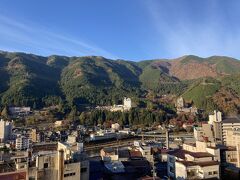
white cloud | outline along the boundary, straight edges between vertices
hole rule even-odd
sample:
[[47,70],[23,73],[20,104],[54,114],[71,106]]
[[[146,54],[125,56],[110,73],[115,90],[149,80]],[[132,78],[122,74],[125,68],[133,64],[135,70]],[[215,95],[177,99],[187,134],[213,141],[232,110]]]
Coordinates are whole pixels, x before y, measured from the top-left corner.
[[[172,4],[168,4],[169,1],[145,1],[145,6],[148,13],[151,19],[153,26],[156,28],[159,41],[159,49],[164,48],[167,54],[171,57],[177,57],[188,54],[192,54],[201,56],[205,57],[215,55],[223,55],[235,57],[239,57],[238,45],[240,42],[240,32],[239,28],[235,28],[233,33],[230,26],[226,26],[227,23],[225,17],[224,11],[219,10],[215,2],[210,5],[212,6],[201,8],[205,11],[200,13],[206,14],[208,18],[203,17],[197,21],[192,17],[187,15],[182,12],[172,12],[168,10],[188,11],[190,7],[186,7],[185,5],[183,9],[177,7]],[[171,8],[174,6],[176,8]]]
[[53,31],[48,28],[37,25],[33,23],[25,23],[0,15],[0,38],[1,44],[0,48],[4,50],[25,51],[25,52],[38,53],[45,55],[57,54],[66,55],[76,56],[89,55],[95,55],[104,56],[104,57],[117,59],[118,57],[107,51],[91,43],[83,41],[76,37],[72,37],[68,35]]

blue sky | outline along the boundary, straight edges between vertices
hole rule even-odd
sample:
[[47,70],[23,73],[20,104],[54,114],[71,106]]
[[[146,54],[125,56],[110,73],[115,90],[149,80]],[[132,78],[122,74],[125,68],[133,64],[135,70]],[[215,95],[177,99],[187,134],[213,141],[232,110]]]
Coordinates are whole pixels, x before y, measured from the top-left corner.
[[124,0],[0,0],[0,49],[10,51],[20,51],[47,56],[53,54],[73,56],[96,55],[100,55],[109,58],[117,59],[138,60],[160,58],[174,58],[188,54],[192,54],[204,57],[215,55],[223,55],[240,58],[240,52],[239,48],[240,42],[240,1],[234,0]]

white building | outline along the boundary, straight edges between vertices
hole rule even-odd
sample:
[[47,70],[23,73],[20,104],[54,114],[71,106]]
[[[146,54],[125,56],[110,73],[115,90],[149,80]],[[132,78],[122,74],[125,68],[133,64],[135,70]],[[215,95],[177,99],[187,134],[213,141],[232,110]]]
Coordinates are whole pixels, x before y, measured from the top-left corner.
[[128,98],[124,97],[123,105],[125,109],[126,109],[130,110],[132,106],[131,98]]
[[31,139],[21,135],[18,135],[15,141],[15,148],[18,150],[25,150],[31,148],[32,143],[31,140]]
[[220,177],[219,165],[220,161],[220,149],[216,148],[215,144],[213,143],[196,141],[196,144],[185,144],[183,145],[183,149],[179,149],[168,152],[168,169],[167,169],[169,177],[176,179],[182,180],[183,179],[206,179],[215,178],[219,179]]
[[221,143],[222,143],[222,113],[219,111],[214,111],[214,114],[210,115],[209,114],[209,119],[208,124],[211,124],[213,129],[215,141]]
[[213,125],[214,122],[222,122],[222,113],[219,111],[214,110],[214,113],[209,115],[209,119],[208,123]]
[[184,108],[185,104],[183,97],[179,97],[178,99],[177,97],[176,106],[175,104],[176,107],[182,109],[180,108]]
[[112,130],[116,130],[114,131],[119,130],[120,126],[118,123],[115,123],[111,125]]
[[132,107],[132,105],[131,98],[128,98],[124,97],[123,102],[123,104],[119,105],[115,105],[114,103],[114,105],[110,107],[110,111],[114,112],[119,111],[123,111],[121,112],[125,111],[129,111]]
[[3,141],[9,140],[10,136],[11,138],[13,124],[11,123],[13,122],[8,121],[4,121],[2,118],[0,121],[0,142],[5,142]]
[[15,115],[23,116],[27,115],[31,113],[31,108],[29,107],[9,107],[9,110],[10,114]]

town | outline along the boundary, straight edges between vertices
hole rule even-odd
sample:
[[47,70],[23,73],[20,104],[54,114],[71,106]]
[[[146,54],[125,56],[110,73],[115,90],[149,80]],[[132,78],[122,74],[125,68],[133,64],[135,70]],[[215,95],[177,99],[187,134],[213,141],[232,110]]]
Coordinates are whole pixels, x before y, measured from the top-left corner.
[[[112,122],[109,127],[103,126],[88,126],[81,124],[73,125],[74,121],[64,120],[58,120],[46,125],[41,121],[42,125],[35,127],[30,123],[23,126],[17,122],[23,120],[45,111],[33,110],[29,107],[9,107],[1,113],[3,119],[0,120],[0,180],[19,179],[49,179],[53,180],[72,179],[88,179],[92,180],[99,179],[136,179],[140,180],[161,179],[223,179],[230,176],[233,179],[239,179],[240,165],[240,119],[236,117],[224,117],[220,111],[213,111],[208,117],[206,121],[198,121],[186,122],[179,125],[179,121],[171,121],[170,119],[168,124],[159,124],[154,127],[142,128],[135,128],[121,125],[117,122]],[[131,98],[123,98],[123,105],[103,106],[94,107],[97,109],[116,112],[124,112],[129,111],[133,108]],[[183,98],[180,97],[176,99],[176,105],[177,115],[182,114],[195,115],[200,112],[197,108],[186,105]],[[175,131],[176,126],[181,126],[182,131]],[[7,112],[8,118],[4,119]]]

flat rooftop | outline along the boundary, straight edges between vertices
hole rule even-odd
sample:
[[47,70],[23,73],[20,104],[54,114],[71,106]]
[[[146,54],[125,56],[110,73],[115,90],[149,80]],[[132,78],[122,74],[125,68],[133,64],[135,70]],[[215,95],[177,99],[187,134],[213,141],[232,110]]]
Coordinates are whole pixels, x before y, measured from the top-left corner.
[[224,118],[222,122],[223,124],[226,123],[240,123],[240,118],[238,117],[228,117]]

